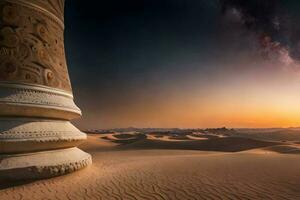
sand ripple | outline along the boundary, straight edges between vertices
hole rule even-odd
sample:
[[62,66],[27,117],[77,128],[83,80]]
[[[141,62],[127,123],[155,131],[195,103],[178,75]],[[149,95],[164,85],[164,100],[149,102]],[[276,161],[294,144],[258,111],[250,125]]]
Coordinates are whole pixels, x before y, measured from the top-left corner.
[[94,153],[94,165],[80,172],[73,174],[48,180],[39,181],[11,188],[1,189],[0,194],[0,200],[19,199],[37,200],[44,199],[56,199],[60,200],[67,199],[88,199],[119,200],[123,199],[130,200],[146,199],[151,200],[166,200],[171,199],[180,200],[187,199],[191,200],[206,199],[300,199],[300,157],[297,155],[292,155],[270,154],[262,155],[247,153],[202,153],[191,151],[184,154],[180,151],[156,150],[149,150],[145,151],[103,152]]
[[[48,180],[43,180],[12,187],[0,186],[0,200],[39,200],[43,199],[72,200],[96,199],[103,200],[181,200],[192,200],[211,199],[215,200],[232,199],[300,199],[300,155],[296,153],[290,154],[286,152],[298,152],[298,147],[294,145],[293,147],[282,145],[269,146],[274,143],[258,142],[252,140],[236,138],[215,138],[208,140],[202,140],[189,141],[184,138],[183,142],[163,140],[159,141],[155,138],[146,138],[136,134],[119,136],[111,135],[105,139],[100,139],[98,135],[89,136],[88,142],[81,147],[92,155],[94,164],[86,169],[69,175]],[[192,151],[186,149],[213,150],[223,150],[223,152]],[[250,151],[238,152],[231,152],[237,150],[245,150],[253,147],[258,148]],[[182,150],[167,150],[175,148]],[[111,142],[111,140],[119,140],[116,142]]]

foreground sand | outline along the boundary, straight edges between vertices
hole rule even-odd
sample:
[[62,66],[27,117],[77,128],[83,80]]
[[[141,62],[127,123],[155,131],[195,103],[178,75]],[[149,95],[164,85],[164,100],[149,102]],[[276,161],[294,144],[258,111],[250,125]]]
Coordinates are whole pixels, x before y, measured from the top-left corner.
[[265,145],[269,147],[252,148],[246,151],[236,152],[222,152],[163,149],[161,145],[158,149],[141,149],[139,145],[124,148],[120,148],[118,143],[111,142],[111,138],[107,140],[101,139],[99,135],[92,135],[81,148],[91,153],[93,157],[93,165],[76,173],[48,180],[43,180],[12,187],[2,186],[0,193],[0,200],[19,199],[26,199],[30,200],[41,199],[101,199],[105,200],[112,199],[193,199],[300,199],[300,155],[275,152],[281,145]]

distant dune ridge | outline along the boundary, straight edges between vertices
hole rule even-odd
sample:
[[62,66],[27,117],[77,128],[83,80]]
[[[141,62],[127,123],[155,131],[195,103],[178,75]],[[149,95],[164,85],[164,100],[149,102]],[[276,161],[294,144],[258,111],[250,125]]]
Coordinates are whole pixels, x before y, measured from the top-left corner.
[[217,129],[203,130],[145,130],[125,130],[127,131],[118,130],[89,134],[87,143],[83,144],[80,148],[92,154],[94,163],[91,167],[73,174],[48,180],[43,180],[27,183],[1,184],[0,199],[26,199],[30,200],[41,199],[130,199],[155,199],[195,200],[203,199],[300,199],[300,148],[298,130],[285,129],[255,130],[247,129],[239,130]]

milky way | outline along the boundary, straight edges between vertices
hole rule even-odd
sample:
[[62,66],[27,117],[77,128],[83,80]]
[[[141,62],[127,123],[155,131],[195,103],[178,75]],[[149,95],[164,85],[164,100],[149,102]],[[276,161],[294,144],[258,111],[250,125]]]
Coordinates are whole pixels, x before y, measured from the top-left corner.
[[297,25],[299,20],[297,17],[293,16],[287,7],[287,3],[279,0],[251,0],[247,1],[243,0],[220,0],[222,13],[225,15],[231,12],[240,17],[240,21],[248,30],[256,33],[258,41],[260,44],[263,58],[272,59],[272,57],[276,57],[286,64],[291,64],[293,61],[298,62],[300,61],[300,30]]
[[121,127],[133,126],[142,127],[216,127],[220,126],[243,127],[297,126],[300,119],[299,94],[300,88],[300,33],[299,29],[300,15],[300,0],[156,0],[105,0],[101,1],[87,0],[83,3],[79,0],[66,1],[65,32],[67,59],[76,103],[82,109],[84,117],[77,124],[80,128]]

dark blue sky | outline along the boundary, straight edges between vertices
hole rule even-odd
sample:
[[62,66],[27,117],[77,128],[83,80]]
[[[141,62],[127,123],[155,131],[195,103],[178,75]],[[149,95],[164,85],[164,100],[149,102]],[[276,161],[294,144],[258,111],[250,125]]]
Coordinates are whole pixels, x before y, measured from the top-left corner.
[[169,62],[194,59],[200,55],[204,57],[210,53],[207,51],[214,41],[216,32],[216,19],[218,15],[217,3],[204,3],[207,1],[195,0],[190,1],[176,0],[163,0],[157,1],[143,0],[123,1],[119,0],[101,1],[95,1],[84,6],[80,1],[67,1],[66,6],[66,45],[68,57],[68,62],[71,68],[70,72],[73,77],[74,88],[78,82],[80,86],[86,82],[101,82],[103,87],[111,87],[112,79],[114,80],[113,84],[117,84],[120,81],[133,81],[143,75],[143,79],[153,72],[163,70],[162,67],[167,67]]
[[[185,124],[183,119],[173,120],[162,123],[157,123],[158,118],[157,114],[148,114],[163,109],[167,113],[174,109],[171,105],[180,107],[184,111],[184,101],[188,102],[192,99],[200,99],[215,87],[217,93],[221,88],[222,84],[227,83],[240,72],[250,67],[259,68],[257,63],[253,66],[255,60],[260,62],[260,54],[268,58],[278,57],[278,52],[268,52],[280,41],[280,48],[288,51],[297,48],[292,41],[298,41],[297,30],[291,29],[292,25],[287,25],[295,21],[299,4],[295,1],[264,0],[265,4],[257,0],[250,0],[246,2],[239,0],[117,0],[98,1],[66,0],[65,20],[66,26],[65,39],[68,65],[76,101],[85,116],[78,123],[82,128],[133,126],[197,126]],[[287,55],[296,55],[290,59],[297,59],[297,52],[289,51]],[[263,27],[270,27],[266,31]],[[206,126],[200,122],[199,126]],[[279,23],[280,29],[276,28]],[[218,84],[218,86],[208,86]]]

